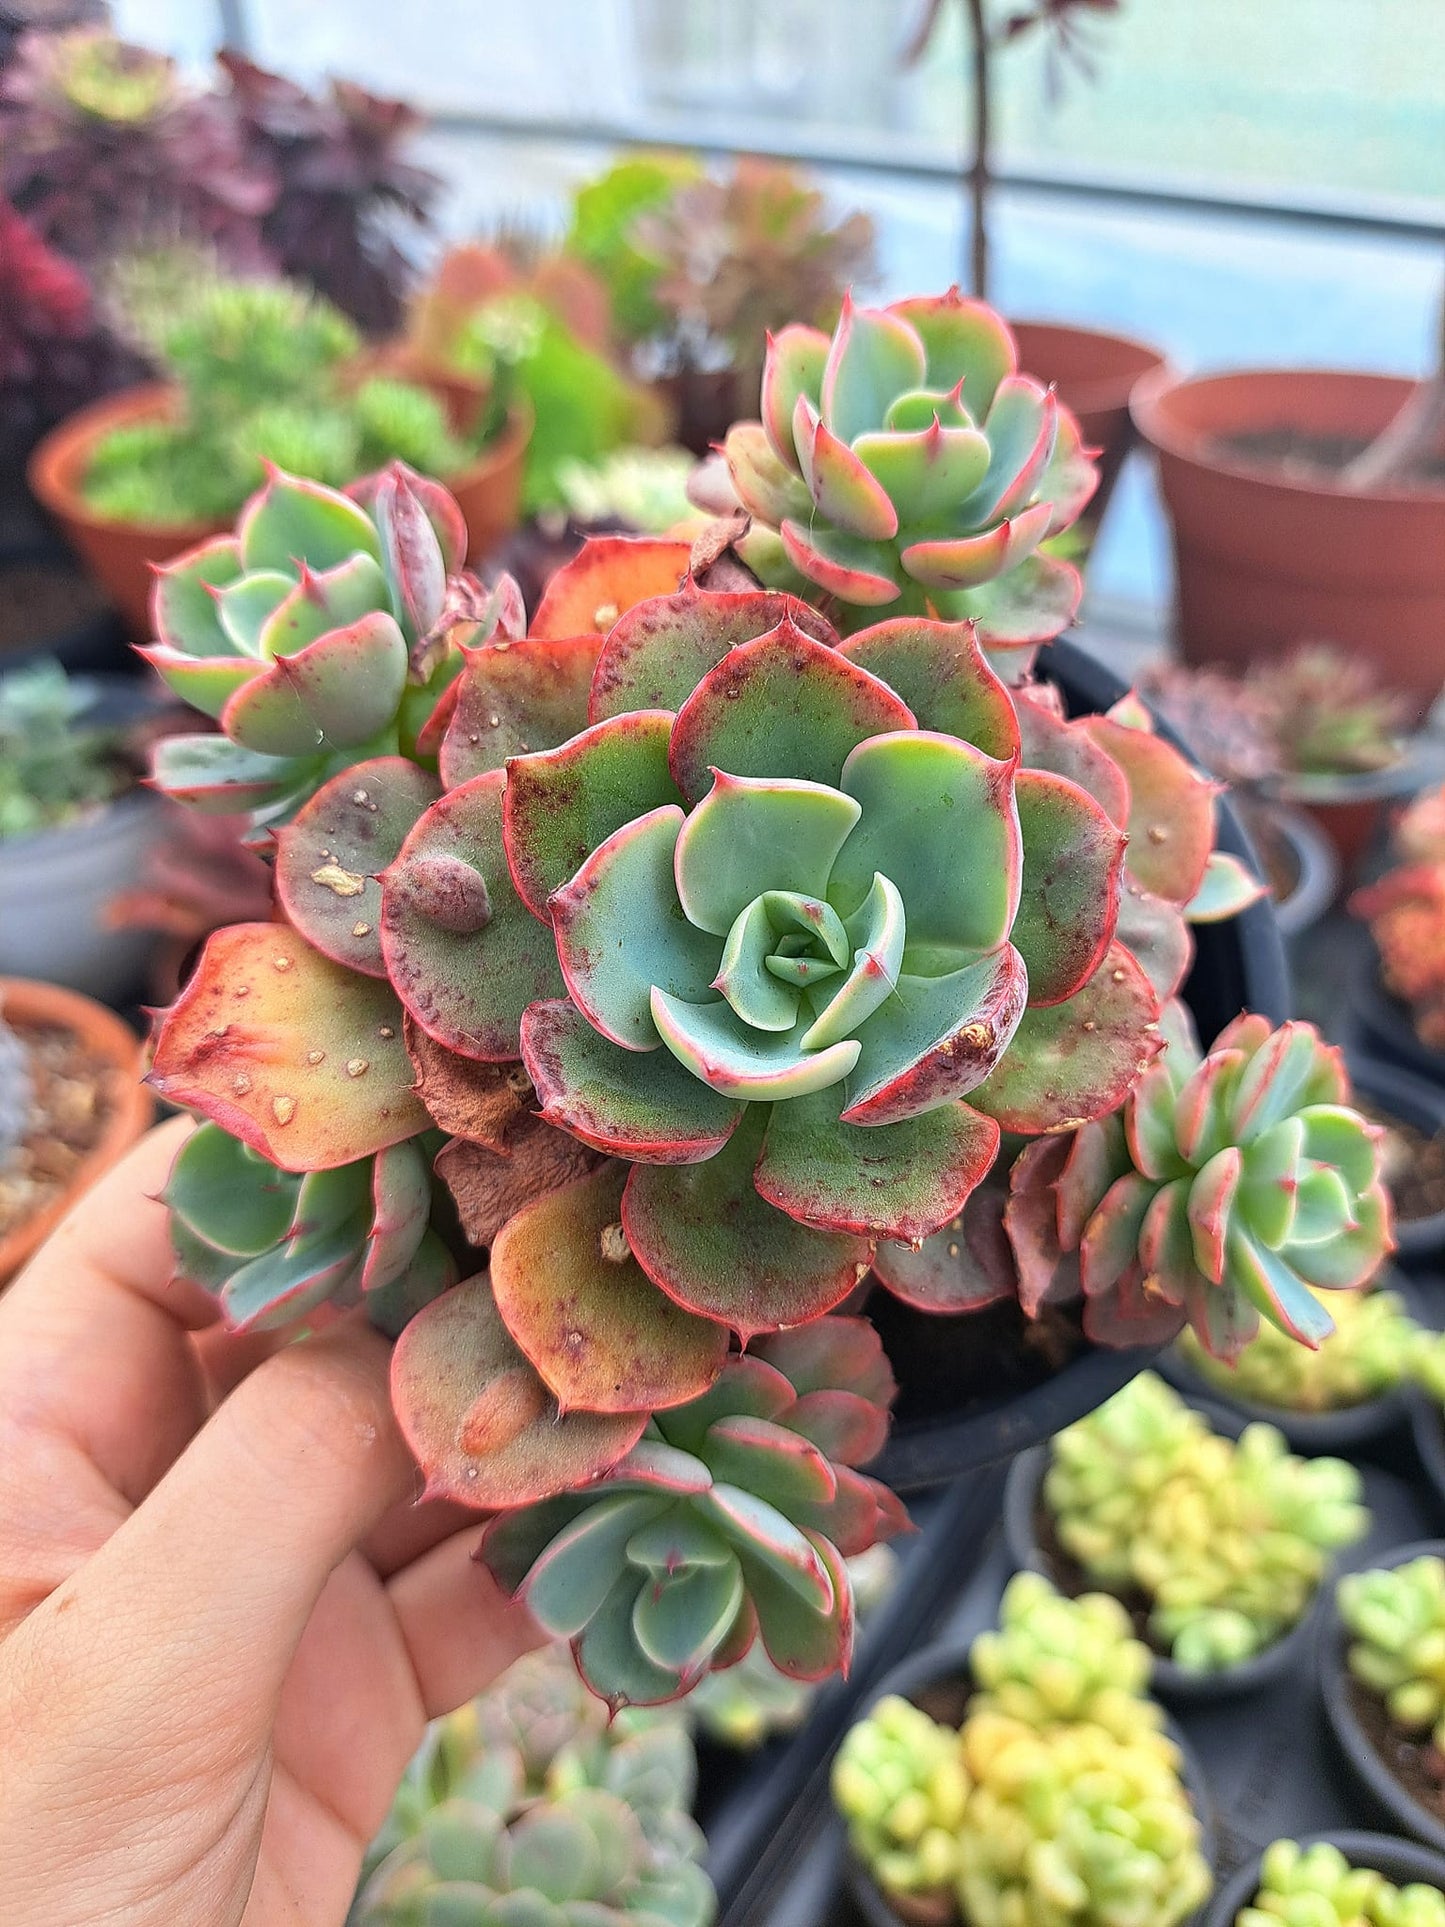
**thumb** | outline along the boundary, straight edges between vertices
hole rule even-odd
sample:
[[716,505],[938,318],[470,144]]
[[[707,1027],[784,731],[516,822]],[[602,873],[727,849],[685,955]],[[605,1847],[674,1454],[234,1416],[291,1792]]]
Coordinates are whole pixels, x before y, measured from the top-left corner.
[[358,1319],[281,1350],[245,1379],[217,1410],[142,1504],[69,1584],[113,1623],[118,1609],[135,1622],[124,1642],[141,1667],[178,1668],[266,1725],[301,1634],[331,1573],[388,1511],[421,1484],[392,1415],[388,1391],[389,1346]]

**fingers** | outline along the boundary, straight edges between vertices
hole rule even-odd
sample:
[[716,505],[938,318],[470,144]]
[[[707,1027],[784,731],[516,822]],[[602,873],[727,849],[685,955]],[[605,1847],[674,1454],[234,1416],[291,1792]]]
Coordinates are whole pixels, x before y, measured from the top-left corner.
[[428,1719],[447,1713],[483,1690],[515,1659],[543,1643],[543,1636],[524,1607],[508,1600],[488,1570],[476,1560],[478,1532],[476,1526],[456,1534],[397,1574],[387,1585]]
[[360,1321],[348,1321],[304,1344],[290,1346],[260,1365],[223,1403],[149,1497],[73,1583],[93,1586],[101,1598],[132,1598],[164,1666],[181,1663],[266,1714],[303,1629],[328,1577],[389,1507],[418,1487],[414,1466],[392,1418],[388,1394],[388,1346]]
[[368,1536],[362,1550],[382,1579],[387,1579],[449,1537],[470,1527],[474,1544],[480,1537],[487,1515],[451,1500],[433,1499],[418,1503],[406,1502],[389,1512]]

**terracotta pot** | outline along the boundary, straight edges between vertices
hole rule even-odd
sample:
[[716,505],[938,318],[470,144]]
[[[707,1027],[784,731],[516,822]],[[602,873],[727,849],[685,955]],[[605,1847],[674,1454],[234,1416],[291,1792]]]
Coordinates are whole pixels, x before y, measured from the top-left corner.
[[100,518],[89,509],[80,490],[96,444],[113,430],[166,416],[175,404],[175,392],[164,384],[147,384],[110,396],[78,411],[44,437],[32,452],[27,471],[30,487],[117,608],[132,640],[144,642],[150,636],[149,607],[152,565],[166,561],[226,527],[224,522],[203,520],[167,525],[136,524]]
[[1088,529],[1098,528],[1121,468],[1137,437],[1129,407],[1131,394],[1142,378],[1166,367],[1163,352],[1133,338],[1069,324],[1017,320],[1009,323],[1018,343],[1021,369],[1038,380],[1055,385],[1062,401],[1079,419],[1085,443],[1099,451],[1100,482],[1083,518]]
[[1394,417],[1413,385],[1403,379],[1335,371],[1255,371],[1181,380],[1163,369],[1137,387],[1131,407],[1138,430],[1157,453],[1163,493],[1173,524],[1177,576],[1179,642],[1186,661],[1244,666],[1303,641],[1328,640],[1363,654],[1377,665],[1382,683],[1400,688],[1410,700],[1412,721],[1421,721],[1445,682],[1445,486],[1354,492],[1332,483],[1254,467],[1219,447],[1225,437],[1283,429],[1368,442]]
[[531,406],[520,399],[514,404],[503,432],[461,473],[443,478],[461,508],[468,528],[467,563],[475,564],[496,549],[518,526],[527,454],[533,426]]
[[115,1066],[115,1104],[100,1140],[79,1165],[67,1190],[52,1205],[0,1238],[0,1286],[9,1281],[72,1207],[78,1198],[145,1133],[153,1118],[153,1099],[140,1081],[142,1046],[127,1026],[107,1008],[78,993],[47,984],[19,978],[0,978],[0,1016],[18,1026],[55,1026],[71,1030],[97,1056]]

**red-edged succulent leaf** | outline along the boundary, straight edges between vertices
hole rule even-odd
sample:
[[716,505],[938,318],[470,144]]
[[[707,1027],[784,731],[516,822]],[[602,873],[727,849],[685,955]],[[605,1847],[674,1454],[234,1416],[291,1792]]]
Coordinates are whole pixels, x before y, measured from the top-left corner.
[[1060,1237],[1058,1186],[1072,1149],[1071,1137],[1056,1134],[1026,1145],[1010,1170],[1008,1200],[1002,1219],[1017,1268],[1020,1303],[1028,1317],[1038,1317],[1043,1308],[1072,1284],[1077,1286],[1077,1270],[1067,1267]]
[[458,1138],[445,1146],[436,1159],[436,1171],[451,1192],[464,1233],[472,1244],[481,1248],[490,1244],[510,1217],[534,1199],[587,1174],[598,1161],[595,1152],[530,1112],[513,1124],[503,1150]]
[[1068,628],[1077,616],[1083,593],[1083,579],[1078,569],[1057,557],[1037,551],[999,576],[968,593],[968,601],[980,642],[988,650],[1017,650],[1048,642]]
[[691,1163],[709,1158],[723,1147],[742,1115],[742,1106],[716,1092],[690,1073],[669,1051],[636,1052],[623,1049],[600,1034],[568,1000],[550,1000],[532,1005],[522,1017],[522,1053],[546,1118],[600,1150],[645,1163]]
[[838,1117],[836,1091],[824,1091],[774,1107],[755,1174],[758,1194],[794,1219],[820,1229],[916,1243],[954,1217],[993,1163],[1000,1137],[998,1125],[956,1101],[896,1123],[869,1128],[847,1124]]
[[1131,875],[1147,890],[1182,905],[1199,891],[1214,843],[1214,802],[1217,786],[1194,770],[1179,752],[1158,736],[1121,725],[1106,716],[1085,718],[1090,737],[1121,767],[1129,787],[1129,809],[1126,825],[1130,840],[1127,862]]
[[1190,922],[1207,923],[1227,920],[1240,913],[1269,894],[1269,886],[1247,868],[1240,859],[1216,850],[1210,854],[1200,887],[1184,907],[1184,914]]
[[1069,1152],[1057,1180],[1057,1232],[1064,1250],[1076,1250],[1086,1224],[1115,1180],[1129,1172],[1131,1164],[1124,1128],[1118,1113],[1081,1127],[1068,1138]]
[[563,1413],[508,1333],[484,1275],[464,1282],[426,1307],[401,1333],[391,1359],[391,1397],[400,1427],[425,1476],[427,1498],[447,1498],[480,1508],[513,1508],[540,1501],[606,1473],[636,1443],[646,1423],[646,1414]]
[[1080,1275],[1086,1297],[1098,1298],[1110,1291],[1131,1271],[1138,1268],[1140,1241],[1147,1213],[1158,1188],[1147,1179],[1133,1172],[1115,1181],[1087,1223],[1079,1248]]
[[849,1124],[883,1125],[912,1117],[970,1092],[998,1073],[999,1061],[1009,1062],[1008,1048],[1026,1008],[1027,975],[1021,958],[1009,943],[956,972],[934,978],[899,976],[896,997],[881,1006],[860,1030],[861,1054],[847,1082],[847,1106],[841,1116]]
[[372,1165],[372,1220],[360,1282],[362,1292],[369,1292],[400,1276],[415,1255],[428,1226],[433,1196],[428,1159],[417,1143],[407,1141],[386,1148],[377,1155]]
[[[1167,1344],[1181,1333],[1186,1321],[1185,1311],[1158,1294],[1151,1277],[1136,1265],[1102,1296],[1084,1299],[1082,1324],[1085,1335],[1092,1343],[1113,1349],[1154,1348]],[[1213,1298],[1224,1298],[1223,1293],[1210,1293]]]
[[609,634],[598,657],[589,702],[589,720],[593,722],[634,710],[679,709],[702,678],[733,648],[768,633],[789,619],[821,643],[836,642],[836,634],[823,618],[793,597],[771,592],[714,593],[700,590],[690,578],[676,594],[655,597],[627,611]]
[[232,814],[267,807],[284,799],[298,787],[298,765],[290,758],[268,756],[246,749],[220,734],[170,736],[157,743],[152,754],[151,785],[165,794],[206,814]]
[[679,1304],[728,1325],[743,1338],[812,1319],[840,1304],[868,1269],[868,1241],[850,1234],[820,1232],[800,1224],[760,1198],[751,1179],[766,1121],[766,1106],[751,1106],[761,1117],[746,1116],[725,1147],[707,1162],[677,1166],[636,1165],[623,1196],[622,1219],[632,1251],[648,1274]]
[[379,539],[369,516],[355,502],[320,483],[268,468],[266,485],[245,505],[236,529],[245,571],[295,571],[298,558],[304,557],[313,571],[334,567],[359,552],[380,560]]
[[697,802],[710,788],[714,769],[736,777],[773,777],[784,771],[790,779],[837,785],[849,754],[867,738],[915,727],[912,711],[887,685],[845,659],[838,651],[811,639],[787,617],[766,635],[733,648],[705,675],[680,709],[671,737],[670,760],[675,780],[689,802]]
[[748,1415],[728,1414],[708,1429],[706,1459],[717,1483],[735,1485],[775,1506],[792,1519],[800,1506],[826,1504],[837,1492],[837,1476],[823,1452],[786,1424]]
[[350,484],[345,493],[367,510],[374,510],[389,480],[401,480],[423,508],[441,545],[445,567],[449,573],[460,570],[465,560],[468,537],[465,519],[456,500],[443,484],[412,469],[404,462],[394,461],[385,467]]
[[892,1403],[897,1389],[891,1365],[876,1330],[865,1317],[839,1315],[774,1332],[757,1340],[748,1356],[782,1374],[801,1399],[811,1393],[842,1388],[884,1409]]
[[964,1314],[1015,1296],[1018,1283],[1013,1255],[1004,1232],[1003,1214],[1006,1195],[1002,1174],[992,1173],[972,1192],[961,1213],[915,1249],[895,1243],[879,1243],[874,1255],[874,1275],[891,1295],[920,1310],[942,1314]]
[[1023,510],[981,534],[959,537],[932,538],[909,544],[899,556],[905,573],[927,588],[944,592],[977,588],[1021,564],[1032,553],[1047,530],[1051,515],[1051,505],[1045,502]]
[[899,599],[901,591],[888,572],[894,565],[892,546],[847,535],[832,529],[816,529],[791,517],[782,523],[778,532],[788,563],[810,582],[844,602],[865,607],[884,606]]
[[584,636],[549,641],[492,642],[468,651],[438,759],[443,782],[450,790],[482,774],[503,769],[509,757],[553,748],[586,727],[588,693],[599,647],[596,637]]
[[847,532],[866,539],[887,540],[898,534],[898,513],[891,496],[845,441],[836,437],[817,414],[808,409],[800,434],[795,434],[795,447],[814,507],[826,520]]
[[1126,826],[1130,798],[1129,785],[1122,769],[1089,733],[1089,717],[1070,722],[1063,717],[1050,699],[1054,694],[1046,684],[1015,692],[1015,705],[1022,743],[1023,767],[1049,771],[1069,779],[1095,799],[1118,826]]
[[682,799],[669,771],[668,747],[673,718],[668,710],[634,712],[591,726],[554,749],[514,758],[507,764],[507,784],[503,800],[503,826],[508,862],[517,893],[538,918],[550,923],[548,898],[574,876],[586,858],[623,825],[660,806],[680,806]]
[[815,402],[820,398],[823,375],[829,352],[830,338],[820,330],[800,323],[790,323],[775,334],[768,335],[761,396],[762,427],[777,458],[797,468],[792,425],[799,395],[806,394]]
[[289,919],[314,948],[351,969],[376,977],[385,976],[379,929],[381,909],[380,873],[394,860],[417,819],[441,792],[437,780],[403,757],[380,757],[356,764],[323,786],[277,835],[276,884],[278,898]]
[[502,850],[502,772],[480,776],[443,796],[419,819],[382,879],[382,946],[388,974],[404,1004],[422,1028],[447,1047],[484,1060],[505,1061],[520,1056],[520,1016],[530,1002],[561,994],[563,985],[551,933],[534,918],[515,892]]
[[1161,1001],[1171,999],[1182,985],[1192,962],[1194,946],[1188,926],[1178,904],[1144,891],[1130,876],[1126,865],[1120,896],[1115,938],[1132,954],[1144,970]]
[[688,572],[691,548],[687,541],[616,536],[589,537],[578,554],[551,577],[533,619],[529,635],[535,638],[560,639],[588,634],[605,635],[624,613],[652,597],[672,595]]
[[315,951],[283,924],[239,924],[212,933],[193,976],[160,1025],[149,1082],[170,1102],[197,1111],[287,1170],[310,1172],[352,1162],[426,1129],[429,1120],[412,1087],[412,1069],[402,1041],[402,1012],[388,984],[345,971]]
[[233,535],[222,535],[194,546],[178,557],[155,568],[150,597],[151,623],[158,645],[193,661],[231,656],[235,649],[219,622],[216,593],[237,580],[244,572],[239,543]]
[[830,1583],[834,1605],[826,1612],[810,1609],[772,1567],[742,1549],[740,1558],[758,1623],[761,1642],[773,1664],[787,1677],[811,1682],[848,1669],[853,1648],[854,1616],[851,1582],[840,1551],[819,1533],[808,1533],[808,1538]]
[[839,653],[889,686],[911,710],[919,728],[956,737],[1000,761],[1012,761],[1021,743],[1014,706],[1004,685],[985,660],[969,622],[939,622],[913,617],[892,619],[859,631],[841,645]]
[[775,527],[786,517],[804,517],[809,513],[810,499],[807,488],[794,469],[779,459],[769,442],[763,424],[756,422],[737,422],[728,431],[722,452],[735,495],[749,514]]
[[1232,1206],[1241,1175],[1242,1155],[1238,1146],[1230,1145],[1221,1150],[1198,1172],[1191,1184],[1187,1212],[1193,1238],[1196,1263],[1210,1283],[1220,1284],[1224,1275]]
[[1077,785],[1050,772],[1022,770],[1014,780],[1023,848],[1023,884],[1011,939],[1027,964],[1031,1005],[1058,1004],[1075,994],[1096,970],[1114,934],[1125,854],[1125,838],[1098,803]]
[[370,741],[395,718],[405,685],[408,649],[397,622],[385,611],[374,611],[343,628],[332,630],[292,655],[277,657],[229,698],[221,715],[223,731],[234,741],[267,755],[296,756],[357,747]]
[[505,1154],[513,1134],[528,1111],[533,1095],[531,1082],[521,1063],[484,1063],[448,1050],[424,1031],[408,1013],[404,1013],[404,1040],[416,1072],[416,1092],[439,1130]]
[[234,653],[198,660],[161,645],[136,648],[138,653],[156,672],[174,694],[205,715],[218,718],[236,691],[261,673],[261,666],[254,657]]
[[691,1002],[707,1000],[718,961],[718,943],[681,916],[673,855],[685,818],[680,806],[659,807],[624,824],[595,849],[573,878],[551,897],[556,958],[573,1000],[602,1035],[629,1050],[655,1050],[660,1036],[652,1013],[655,990]]
[[974,1106],[997,1119],[1005,1130],[1034,1134],[1072,1128],[1116,1109],[1160,1048],[1158,1000],[1141,967],[1116,941],[1083,989],[1063,1004],[1027,1009],[1006,1053],[990,1077],[971,1095]]
[[659,1290],[628,1252],[621,1230],[621,1202],[627,1167],[611,1162],[590,1175],[542,1195],[513,1215],[497,1234],[491,1253],[491,1282],[496,1304],[509,1331],[566,1411],[574,1408],[608,1412],[650,1411],[676,1405],[700,1394],[717,1378],[729,1350],[726,1327],[682,1309]]

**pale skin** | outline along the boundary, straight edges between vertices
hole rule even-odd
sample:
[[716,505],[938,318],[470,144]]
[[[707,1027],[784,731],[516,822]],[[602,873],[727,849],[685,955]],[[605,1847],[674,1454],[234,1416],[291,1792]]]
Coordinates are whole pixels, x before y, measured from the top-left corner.
[[536,1636],[476,1563],[475,1515],[416,1500],[421,1480],[389,1413],[386,1344],[353,1316],[297,1346],[227,1333],[208,1294],[173,1275],[164,1208],[154,1201],[187,1125],[160,1126],[87,1197],[0,1301],[0,1922],[27,1927],[341,1927],[362,1859],[428,1719],[471,1698]]

